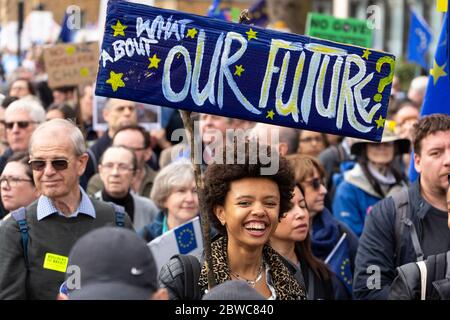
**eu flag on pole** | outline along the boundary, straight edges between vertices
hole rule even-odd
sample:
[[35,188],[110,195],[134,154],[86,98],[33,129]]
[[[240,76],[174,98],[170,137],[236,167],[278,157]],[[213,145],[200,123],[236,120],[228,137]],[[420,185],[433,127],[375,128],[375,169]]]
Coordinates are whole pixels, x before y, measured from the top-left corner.
[[429,66],[426,60],[426,54],[429,49],[433,37],[430,28],[426,22],[422,17],[418,16],[414,10],[411,10],[411,15],[409,32],[408,55],[407,59],[412,62],[415,62],[422,66],[426,70]]
[[325,260],[325,262],[341,281],[345,286],[349,293],[353,292],[352,291],[352,287],[353,277],[352,272],[350,267],[350,263],[349,248],[348,239],[346,238],[347,234],[344,233],[338,242],[335,247]]
[[[450,32],[448,28],[448,11],[445,15],[442,28],[432,66],[429,72],[430,75],[421,111],[421,117],[432,114],[441,113],[450,114],[450,83],[449,60],[448,51],[450,46],[449,41]],[[415,181],[418,175],[414,168],[413,161],[410,165],[409,176],[411,181]]]
[[160,236],[152,240],[148,245],[149,248],[152,252],[155,259],[158,274],[163,265],[167,263],[174,254],[188,254],[198,256],[202,254],[203,250],[203,245],[200,221],[198,216],[193,219],[178,227],[170,230],[164,233]]
[[68,22],[69,16],[66,11],[64,16],[62,25],[61,30],[59,35],[58,40],[63,43],[68,43],[72,42],[74,37],[74,33],[72,29],[70,27],[69,29]]

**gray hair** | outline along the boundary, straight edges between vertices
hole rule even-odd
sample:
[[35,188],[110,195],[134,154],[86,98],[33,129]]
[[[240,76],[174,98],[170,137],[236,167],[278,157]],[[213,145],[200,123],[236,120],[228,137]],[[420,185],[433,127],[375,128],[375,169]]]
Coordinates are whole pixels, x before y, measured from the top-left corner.
[[46,113],[43,107],[36,99],[26,97],[15,101],[11,103],[5,111],[5,120],[10,116],[18,112],[24,112],[28,113],[31,119],[37,123],[41,123],[45,122],[46,118]]
[[172,163],[162,168],[160,172],[156,175],[153,186],[151,192],[150,197],[155,203],[159,208],[164,208],[164,203],[172,192],[173,188],[184,186],[194,181],[194,173],[192,165],[189,161],[185,160],[181,160]]
[[69,139],[72,143],[74,151],[76,156],[80,156],[86,153],[86,148],[85,141],[83,135],[81,131],[72,121],[64,119],[52,119],[54,120],[47,121],[38,126],[32,135],[30,141],[29,146],[29,150],[30,156],[32,153],[32,147],[36,138],[40,131],[51,129],[58,129],[61,131],[67,131]]

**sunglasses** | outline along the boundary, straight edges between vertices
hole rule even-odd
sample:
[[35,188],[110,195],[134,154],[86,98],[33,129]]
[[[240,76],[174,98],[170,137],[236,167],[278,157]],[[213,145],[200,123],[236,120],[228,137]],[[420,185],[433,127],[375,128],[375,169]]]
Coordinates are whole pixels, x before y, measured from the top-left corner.
[[[69,160],[65,159],[53,159],[55,160],[50,160],[50,162],[52,166],[55,170],[60,171],[64,170],[68,168]],[[30,160],[28,163],[33,171],[41,171],[45,169],[47,160]]]
[[17,124],[19,128],[23,129],[28,128],[28,126],[32,123],[37,123],[33,121],[17,121],[15,122],[5,122],[5,125],[6,129],[13,129],[14,125]]
[[304,181],[304,183],[310,184],[315,191],[318,191],[320,189],[321,185],[324,185],[325,187],[325,181],[323,179],[319,178],[315,178],[311,180]]

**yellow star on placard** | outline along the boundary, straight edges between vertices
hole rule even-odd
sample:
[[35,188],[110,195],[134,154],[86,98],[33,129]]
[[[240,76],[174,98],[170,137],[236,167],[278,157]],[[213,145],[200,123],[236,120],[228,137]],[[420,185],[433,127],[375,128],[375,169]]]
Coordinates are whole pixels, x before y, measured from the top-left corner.
[[267,112],[266,118],[270,118],[272,121],[275,113],[272,111],[274,110],[271,110]]
[[369,59],[369,55],[372,53],[368,50],[370,49],[365,49],[363,52],[362,58],[363,58],[367,60]]
[[385,123],[386,119],[385,119],[380,115],[377,121],[376,119],[375,122],[377,125],[377,129],[382,128],[383,128]]
[[159,65],[159,62],[162,60],[158,58],[156,54],[154,54],[152,58],[149,58],[150,63],[148,67],[148,69],[153,68],[153,67],[157,69],[158,69]]
[[116,73],[113,71],[110,72],[110,78],[105,82],[111,84],[112,88],[112,89],[115,93],[119,87],[125,87],[125,84],[122,79],[123,73]]
[[69,55],[73,55],[71,54],[75,53],[76,50],[74,46],[71,45],[71,46],[66,47],[66,53]]
[[242,72],[246,71],[245,70],[242,65],[235,65],[236,70],[234,74],[234,75],[238,75],[240,77]]
[[190,28],[192,29],[188,29],[187,33],[187,37],[192,37],[190,38],[194,39],[198,31],[194,28]]
[[435,59],[433,67],[434,68],[430,69],[430,75],[433,76],[433,83],[435,86],[437,82],[441,76],[446,76],[447,74],[444,70],[445,68],[447,63],[443,64],[445,65],[439,66],[436,61]]
[[257,33],[257,32],[252,30],[252,28],[250,28],[250,30],[246,32],[246,33],[248,37],[248,41],[250,41],[252,39],[257,39],[256,35]]
[[114,31],[114,35],[112,36],[117,37],[115,36],[119,35],[125,36],[124,30],[128,27],[123,25],[122,25],[120,21],[121,20],[117,20],[117,22],[115,26],[111,26],[111,27]]
[[80,69],[80,76],[84,77],[88,77],[89,75],[89,68],[85,67],[84,67]]

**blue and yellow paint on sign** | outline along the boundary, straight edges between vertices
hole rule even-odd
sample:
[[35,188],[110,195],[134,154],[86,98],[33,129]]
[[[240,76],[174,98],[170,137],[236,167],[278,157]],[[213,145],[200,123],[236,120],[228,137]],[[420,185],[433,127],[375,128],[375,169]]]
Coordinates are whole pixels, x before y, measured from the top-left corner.
[[240,24],[133,3],[118,1],[109,1],[96,90],[97,95],[130,100],[180,109],[253,121],[380,141],[384,127],[380,125],[386,117],[395,63],[394,55],[367,48],[354,46]]

